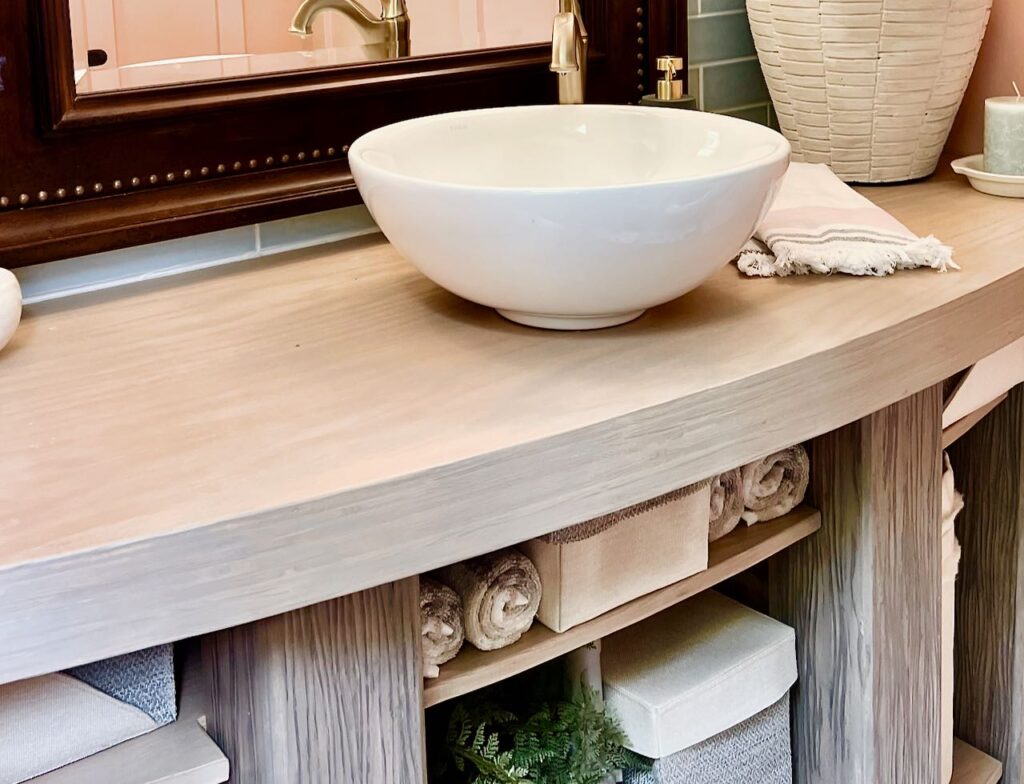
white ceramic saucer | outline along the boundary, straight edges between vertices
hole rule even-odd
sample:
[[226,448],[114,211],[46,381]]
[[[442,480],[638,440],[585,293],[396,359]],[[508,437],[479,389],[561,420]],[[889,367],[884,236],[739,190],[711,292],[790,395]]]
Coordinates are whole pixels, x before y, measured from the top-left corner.
[[952,162],[951,166],[956,173],[966,176],[974,188],[981,192],[998,196],[1016,198],[1024,198],[1024,176],[1005,175],[990,173],[983,169],[984,159],[982,153],[958,159]]

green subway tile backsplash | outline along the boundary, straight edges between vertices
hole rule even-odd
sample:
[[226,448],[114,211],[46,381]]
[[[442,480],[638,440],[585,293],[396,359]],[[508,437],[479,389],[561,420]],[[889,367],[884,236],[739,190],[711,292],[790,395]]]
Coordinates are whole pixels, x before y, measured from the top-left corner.
[[769,109],[770,99],[756,55],[745,8],[745,0],[688,0],[690,93],[697,97],[699,107],[706,111],[721,112],[764,124],[770,124],[776,120]]
[[726,11],[739,10],[745,10],[745,0],[701,0],[700,5],[700,13],[706,14]]
[[746,12],[737,12],[707,16],[698,16],[689,19],[690,33],[690,60],[694,65],[721,60],[749,57],[756,54]]
[[769,95],[757,58],[748,60],[712,65],[702,66],[702,106],[707,111],[714,111],[769,102]]
[[768,125],[768,111],[769,107],[764,105],[749,107],[738,109],[724,110],[719,113],[764,125]]

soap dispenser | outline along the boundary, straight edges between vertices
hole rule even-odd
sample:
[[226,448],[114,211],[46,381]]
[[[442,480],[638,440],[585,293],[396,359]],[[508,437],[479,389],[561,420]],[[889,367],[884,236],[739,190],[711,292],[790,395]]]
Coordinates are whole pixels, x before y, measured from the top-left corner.
[[644,96],[640,101],[640,105],[660,107],[696,110],[697,106],[696,98],[683,93],[683,81],[677,77],[683,69],[685,64],[683,58],[676,56],[662,56],[657,59],[657,70],[663,74],[656,84],[656,93]]

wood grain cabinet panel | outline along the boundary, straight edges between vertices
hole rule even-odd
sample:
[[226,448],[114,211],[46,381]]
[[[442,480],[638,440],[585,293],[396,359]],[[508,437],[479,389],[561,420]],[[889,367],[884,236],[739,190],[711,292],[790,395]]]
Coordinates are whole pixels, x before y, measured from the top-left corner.
[[208,730],[231,761],[232,781],[241,784],[335,784],[343,782],[382,784],[421,784],[425,781],[418,589],[418,578],[411,578],[207,636],[203,641],[203,660],[209,680]]
[[795,781],[801,784],[931,784],[939,781],[940,561],[940,477],[941,387],[935,386],[815,440],[812,447],[813,498],[822,515],[822,530],[776,556],[770,564],[770,600],[772,614],[796,628],[799,677],[793,698]]
[[957,533],[962,549],[956,604],[957,629],[954,652],[956,689],[954,706],[956,735],[968,743],[1003,762],[1003,784],[1021,784],[1024,780],[1024,625],[1021,621],[1024,592],[1024,387],[1018,386],[1011,391],[1007,399],[952,446],[950,453],[965,506],[957,521]]

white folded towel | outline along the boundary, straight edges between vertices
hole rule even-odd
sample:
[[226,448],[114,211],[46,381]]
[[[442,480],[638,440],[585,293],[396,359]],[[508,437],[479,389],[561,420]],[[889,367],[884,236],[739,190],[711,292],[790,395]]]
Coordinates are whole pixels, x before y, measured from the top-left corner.
[[920,238],[883,210],[842,182],[826,165],[818,164],[792,163],[784,178],[777,199],[736,260],[740,270],[746,275],[764,277],[814,273],[823,274],[841,272],[853,275],[886,276],[900,269],[928,267],[941,271],[960,268],[952,261],[952,250],[933,236]]

